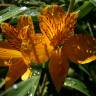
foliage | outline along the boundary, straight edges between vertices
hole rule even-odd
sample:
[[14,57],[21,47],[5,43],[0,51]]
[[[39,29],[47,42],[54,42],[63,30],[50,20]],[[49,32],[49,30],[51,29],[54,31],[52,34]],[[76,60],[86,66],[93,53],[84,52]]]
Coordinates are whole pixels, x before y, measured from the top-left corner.
[[[0,3],[0,96],[51,96],[49,95],[56,96],[95,96],[96,82],[96,71],[95,73],[96,67],[96,37],[96,20],[95,22],[96,14],[96,0],[1,0]],[[57,5],[62,6],[62,8],[57,6]]]

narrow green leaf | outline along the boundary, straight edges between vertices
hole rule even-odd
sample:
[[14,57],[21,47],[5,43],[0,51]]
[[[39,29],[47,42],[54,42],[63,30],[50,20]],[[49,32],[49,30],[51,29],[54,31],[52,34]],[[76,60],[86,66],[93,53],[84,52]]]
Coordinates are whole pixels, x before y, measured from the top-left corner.
[[4,40],[3,39],[3,37],[1,33],[0,35],[0,41]]
[[28,9],[26,8],[28,7],[16,7],[14,6],[13,10],[12,8],[7,12],[1,15],[0,18],[0,23],[1,23],[6,20],[22,12]]
[[76,11],[80,10],[80,13],[79,18],[82,18],[88,14],[93,8],[94,7],[92,3],[88,1],[85,1],[84,4],[77,9],[76,10]]
[[5,8],[1,10],[0,11],[0,16],[6,12],[8,12],[10,10],[15,9],[13,8],[17,6],[14,6],[16,5]]
[[24,96],[29,93],[30,93],[30,89],[31,91],[32,96],[34,96],[37,86],[38,85],[41,73],[41,72],[40,70],[38,75],[33,75],[32,78],[29,79],[25,81],[23,81],[17,84],[15,84],[10,88],[6,90],[6,91],[1,94],[0,95],[1,96],[6,96],[4,95],[9,96],[13,96],[14,93],[14,96]]
[[80,69],[86,73],[86,74],[90,76],[90,73],[89,72],[84,65],[79,65],[81,64],[78,65]]
[[89,0],[92,4],[96,7],[96,0]]
[[4,79],[0,79],[0,88],[2,88],[2,87],[5,83]]
[[68,79],[67,77],[64,83],[64,86],[68,87],[73,88],[79,91],[87,96],[91,96],[90,95],[89,91],[84,83],[79,80],[72,78],[68,77]]

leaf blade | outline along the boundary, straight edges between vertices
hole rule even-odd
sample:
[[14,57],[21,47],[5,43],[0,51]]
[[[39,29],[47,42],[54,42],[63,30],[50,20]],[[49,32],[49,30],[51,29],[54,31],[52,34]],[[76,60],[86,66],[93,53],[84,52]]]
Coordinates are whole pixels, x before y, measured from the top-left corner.
[[89,91],[84,83],[79,80],[76,80],[78,79],[68,77],[68,78],[65,79],[64,86],[73,88],[74,89],[79,91],[87,96],[91,96],[89,92]]
[[[14,93],[14,96],[25,96],[28,92],[31,88],[31,90],[32,96],[34,96],[35,92],[37,87],[34,87],[34,85],[37,86],[40,78],[41,73],[41,71],[39,71],[40,73],[39,75],[31,76],[33,77],[25,81],[23,81],[15,85],[12,85],[14,86],[8,89],[4,92],[1,94],[0,95],[1,96],[6,96],[4,95],[9,96],[13,96]],[[32,85],[33,85],[33,86],[32,87]]]
[[85,1],[83,5],[76,10],[80,10],[79,15],[80,13],[79,17],[80,19],[86,16],[93,8],[94,7],[93,4],[88,1]]
[[28,9],[26,8],[28,7],[14,7],[14,8],[5,13],[0,16],[0,23],[1,23],[6,20],[22,12]]

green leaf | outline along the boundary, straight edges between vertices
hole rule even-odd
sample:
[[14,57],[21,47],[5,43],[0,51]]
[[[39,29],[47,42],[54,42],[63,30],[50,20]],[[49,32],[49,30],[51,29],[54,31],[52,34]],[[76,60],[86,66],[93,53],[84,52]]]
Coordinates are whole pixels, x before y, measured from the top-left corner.
[[80,13],[79,18],[82,18],[88,14],[93,8],[94,7],[92,3],[88,1],[85,1],[84,4],[77,9],[76,8],[77,11],[80,10]]
[[84,83],[79,80],[72,78],[68,77],[68,79],[67,77],[64,83],[64,86],[72,88],[79,91],[87,96],[91,96],[89,93],[89,91]]
[[78,65],[80,69],[86,73],[86,74],[90,76],[90,74],[86,67],[86,65],[79,65],[81,64]]
[[1,23],[6,20],[22,12],[28,9],[27,7],[17,7],[15,6],[11,8],[10,9],[8,12],[6,12],[0,16],[0,23]]
[[[32,94],[32,96],[34,96],[37,87],[39,82],[40,76],[41,75],[41,71],[40,70],[38,75],[37,74],[32,76],[33,77],[25,81],[20,82],[21,83],[15,84],[11,88],[8,89],[4,92],[2,94],[0,94],[0,96],[5,96],[6,95],[6,96],[13,96],[14,93],[14,96],[24,96],[29,93]],[[32,90],[30,91],[30,90]],[[30,92],[31,92],[31,93]]]
[[76,4],[82,1],[83,2],[85,0],[75,0],[75,2]]
[[96,7],[96,0],[89,0],[92,4]]
[[3,39],[3,37],[1,33],[0,35],[0,41],[4,40]]
[[4,79],[0,79],[0,88],[2,88],[2,87],[5,83]]
[[8,7],[1,10],[0,11],[0,15],[1,15],[13,9],[15,9],[13,8],[17,6],[14,5],[9,7]]

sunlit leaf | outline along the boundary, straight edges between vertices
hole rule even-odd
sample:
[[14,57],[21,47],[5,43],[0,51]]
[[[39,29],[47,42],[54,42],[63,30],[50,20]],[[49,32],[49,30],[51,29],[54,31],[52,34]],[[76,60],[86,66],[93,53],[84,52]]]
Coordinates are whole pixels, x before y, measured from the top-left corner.
[[4,84],[5,84],[5,80],[4,79],[0,79],[0,87],[1,89]]
[[96,7],[96,0],[89,0],[92,4]]
[[72,88],[79,91],[87,96],[91,96],[90,93],[90,92],[86,86],[83,82],[77,79],[68,77],[65,79],[64,86]]
[[91,12],[91,11],[93,8],[94,7],[93,4],[88,1],[85,1],[83,5],[82,5],[76,10],[80,10],[80,11],[79,15],[80,14],[79,18],[83,18],[85,16],[90,12]]
[[0,16],[0,23],[1,23],[6,20],[22,12],[28,9],[26,8],[28,7],[17,7],[13,6],[15,7],[9,10],[9,11],[5,13]]
[[14,93],[14,96],[25,96],[26,94],[29,95],[27,94],[32,94],[32,96],[34,96],[35,92],[39,82],[41,71],[39,75],[31,76],[33,77],[25,81],[23,81],[17,84],[15,84],[10,88],[6,90],[6,91],[1,94],[0,95],[1,96],[6,96],[4,95],[9,96],[13,96]]
[[1,15],[11,10],[15,7],[16,7],[15,4],[14,6],[10,6],[6,8],[5,8],[2,10],[0,10],[0,15]]

